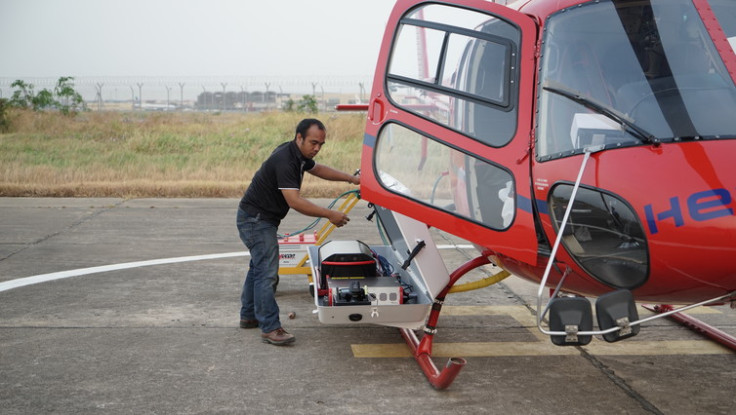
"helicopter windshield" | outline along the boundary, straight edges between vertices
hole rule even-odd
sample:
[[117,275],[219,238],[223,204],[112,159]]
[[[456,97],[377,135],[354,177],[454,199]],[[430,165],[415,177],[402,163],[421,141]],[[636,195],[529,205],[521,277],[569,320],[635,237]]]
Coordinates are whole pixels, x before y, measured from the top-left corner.
[[[537,156],[541,161],[579,153],[588,145],[599,145],[614,148],[645,143],[634,131],[587,106],[584,102],[596,102],[620,115],[631,124],[650,134],[657,141],[674,141],[688,139],[736,138],[736,87],[694,5],[688,0],[661,0],[639,1],[613,0],[587,3],[553,15],[546,21],[542,54],[537,142]],[[708,0],[732,48],[736,48],[736,1]],[[568,90],[571,94],[559,94],[559,90]],[[571,99],[572,93],[582,99]],[[554,90],[543,86],[555,85]]]

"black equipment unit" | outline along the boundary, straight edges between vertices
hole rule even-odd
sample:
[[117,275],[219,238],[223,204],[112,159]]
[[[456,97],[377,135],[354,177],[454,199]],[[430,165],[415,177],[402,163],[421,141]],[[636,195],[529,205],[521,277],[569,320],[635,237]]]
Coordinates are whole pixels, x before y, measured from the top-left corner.
[[[320,274],[323,278],[351,280],[358,279],[372,278],[378,276],[376,260],[371,250],[365,243],[355,240],[348,241],[330,241],[324,244],[319,248]],[[323,288],[327,284],[322,284]]]

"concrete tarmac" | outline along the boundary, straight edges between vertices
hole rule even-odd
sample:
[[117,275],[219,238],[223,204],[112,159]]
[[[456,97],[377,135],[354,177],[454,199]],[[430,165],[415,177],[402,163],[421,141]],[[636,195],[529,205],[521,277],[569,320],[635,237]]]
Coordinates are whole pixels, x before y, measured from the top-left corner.
[[[323,325],[317,320],[305,275],[283,275],[277,293],[283,326],[297,337],[293,346],[279,347],[262,343],[259,331],[238,328],[239,297],[248,259],[234,227],[237,199],[82,199],[0,198],[0,414],[274,414],[399,414],[410,413],[477,414],[736,414],[736,357],[733,352],[664,318],[648,323],[636,337],[612,345],[596,338],[586,347],[557,347],[538,332],[535,325],[536,285],[513,277],[493,286],[448,296],[435,339],[435,362],[440,368],[452,355],[469,361],[450,388],[438,392],[429,385],[396,328],[365,325]],[[382,243],[374,223],[365,220],[369,210],[362,200],[350,214],[350,225],[335,231],[329,239],[358,239],[370,244]],[[443,232],[432,231],[450,271],[477,254],[465,242]],[[734,310],[723,306],[693,310],[692,314],[735,336]],[[314,220],[292,212],[282,224],[281,232],[297,231]],[[496,270],[486,267],[463,278],[478,279]]]

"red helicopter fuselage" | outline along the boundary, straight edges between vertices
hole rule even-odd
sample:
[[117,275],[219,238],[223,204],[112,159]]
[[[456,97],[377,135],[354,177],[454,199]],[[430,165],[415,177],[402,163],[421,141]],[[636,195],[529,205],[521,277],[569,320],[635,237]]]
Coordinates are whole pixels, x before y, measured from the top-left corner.
[[[550,259],[555,262],[546,284],[553,286],[564,276],[563,291],[595,297],[617,289],[630,290],[638,302],[693,303],[736,291],[736,169],[733,165],[736,147],[736,3],[720,0],[575,1],[531,0],[506,6],[477,0],[435,1],[399,0],[387,24],[370,99],[361,166],[361,197],[369,201],[473,242],[493,262],[517,276],[539,282]],[[561,227],[560,249],[550,257]],[[570,202],[569,217],[563,226],[563,218]]]

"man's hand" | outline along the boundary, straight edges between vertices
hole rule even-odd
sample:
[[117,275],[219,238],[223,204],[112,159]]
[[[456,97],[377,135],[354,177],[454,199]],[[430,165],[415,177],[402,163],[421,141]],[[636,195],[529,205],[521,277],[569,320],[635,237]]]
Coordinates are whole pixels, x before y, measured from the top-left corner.
[[347,224],[350,220],[348,216],[344,213],[340,211],[331,210],[329,216],[327,217],[329,221],[337,227],[341,227]]
[[298,189],[282,189],[282,193],[289,206],[301,213],[309,216],[326,218],[337,227],[341,227],[347,224],[350,220],[346,214],[337,210],[332,210],[316,205],[303,197],[302,198]]

